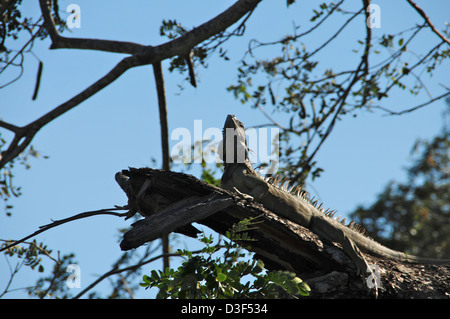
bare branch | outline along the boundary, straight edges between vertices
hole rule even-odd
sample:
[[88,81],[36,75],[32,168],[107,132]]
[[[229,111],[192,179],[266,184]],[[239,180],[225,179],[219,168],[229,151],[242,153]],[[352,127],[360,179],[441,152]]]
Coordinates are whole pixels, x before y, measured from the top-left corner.
[[240,0],[216,17],[193,29],[182,36],[171,41],[155,47],[147,48],[142,57],[147,63],[153,63],[157,60],[161,61],[176,55],[181,56],[188,54],[190,50],[200,43],[214,35],[221,32],[238,21],[257,6],[261,0]]
[[[155,261],[162,258],[169,257],[184,257],[178,252],[175,253],[163,254],[143,261],[131,266],[119,269],[118,267],[112,269],[101,276],[78,294],[74,297],[74,299],[78,299],[88,291],[94,287],[99,283],[110,276],[117,274],[128,271],[134,271],[139,268],[145,265]],[[199,250],[191,252],[194,254],[200,253],[202,251],[200,250]]]
[[362,10],[363,12],[365,8],[363,8],[357,12],[350,17],[333,35],[315,50],[312,52],[301,58],[304,59],[309,58],[321,50],[325,47],[341,33],[352,20],[356,17],[361,14]]
[[74,220],[85,218],[97,215],[111,215],[119,217],[125,217],[127,213],[122,213],[110,212],[113,210],[123,210],[126,208],[110,208],[108,209],[104,209],[93,211],[84,212],[61,220],[56,220],[49,224],[39,227],[39,230],[29,235],[6,246],[1,248],[0,251],[1,252],[10,248],[18,244],[23,242],[28,239],[48,230],[55,227]]
[[196,78],[194,70],[193,61],[192,59],[193,53],[191,50],[190,53],[184,57],[187,65],[189,74],[190,82],[193,87],[197,87]]
[[103,51],[121,53],[136,54],[142,51],[146,46],[130,42],[126,42],[118,41],[95,39],[73,38],[69,38],[61,36],[56,29],[54,21],[49,8],[50,4],[50,0],[40,0],[39,3],[44,19],[44,24],[52,41],[50,49],[59,49],[63,48],[74,49],[83,49]]
[[15,133],[19,132],[22,128],[6,122],[0,120],[0,127],[2,127]]
[[448,39],[438,30],[436,28],[431,22],[429,18],[422,8],[417,5],[416,3],[411,0],[407,0],[407,1],[423,18],[430,27],[435,34],[441,39],[445,42],[450,45],[450,40]]
[[[168,124],[167,113],[167,105],[166,101],[164,80],[161,62],[156,62],[158,63],[153,64],[153,70],[157,93],[158,99],[159,112],[160,120],[161,142],[162,154],[162,166],[164,170],[170,170],[169,142]],[[170,252],[169,236],[168,235],[161,237],[162,248],[163,254],[167,254],[163,259],[163,269],[169,268],[170,264],[170,258],[167,256]]]
[[401,115],[407,113],[409,113],[426,106],[432,103],[445,97],[450,96],[450,91],[447,92],[424,103],[418,105],[414,107],[406,109],[402,111],[396,112],[384,107],[378,106],[374,106],[374,107],[389,113],[388,115]]
[[[331,110],[337,109],[336,110],[332,119],[326,131],[322,136],[320,141],[313,152],[305,161],[301,163],[303,167],[307,167],[314,157],[333,129],[336,122],[341,111],[346,104],[347,98],[350,92],[353,87],[362,77],[367,75],[368,67],[368,59],[370,44],[370,40],[371,34],[368,30],[366,36],[366,47],[361,59],[360,63],[356,70],[354,71],[352,79],[347,88],[343,92],[343,94],[339,97],[331,108]],[[294,180],[301,180],[302,172],[297,173]],[[362,1],[366,4],[366,0]],[[331,114],[332,112],[327,113]],[[317,132],[316,130],[314,134]]]
[[158,99],[158,106],[160,119],[161,133],[162,155],[163,170],[169,170],[170,168],[169,144],[168,131],[167,109],[164,80],[161,64],[161,62],[153,64],[153,69]]
[[238,21],[246,14],[254,9],[261,0],[240,0],[223,12],[214,18],[188,32],[182,36],[157,47],[147,46],[130,42],[126,42],[96,39],[70,38],[61,36],[57,31],[49,9],[49,0],[40,0],[40,5],[45,21],[45,26],[52,40],[51,49],[65,48],[94,50],[139,55],[145,60],[145,64],[151,64],[178,55],[182,56],[189,53],[192,48],[214,35],[221,32]]
[[[299,39],[299,38],[303,37],[312,32],[316,29],[331,16],[336,9],[340,7],[340,6],[344,1],[345,0],[341,0],[339,3],[335,4],[329,12],[317,23],[312,27],[304,32],[303,32],[299,34],[295,34],[292,36],[288,36],[282,40],[280,42],[280,40],[269,42],[258,42],[260,41],[254,39],[250,41],[249,46],[249,51],[248,52],[250,53],[255,49],[262,46],[273,45],[281,43],[285,41],[291,40],[290,41]],[[253,47],[250,46],[254,41],[257,44]]]
[[[433,48],[424,56],[417,62],[412,66],[408,68],[409,72],[409,73],[417,67],[422,65],[431,55],[431,58],[433,53],[438,51],[441,46],[446,42],[442,41]],[[392,81],[392,83],[386,88],[384,92],[381,93],[382,96],[387,96],[387,93],[398,83],[400,79],[401,79],[408,74],[406,73],[402,73],[401,75],[397,77],[397,81]]]
[[62,38],[57,32],[53,21],[50,14],[47,0],[40,0],[41,9],[43,13],[47,30],[52,40],[57,42],[61,40],[65,43],[67,48],[93,49],[112,52],[133,53],[133,55],[122,60],[107,74],[82,92],[21,129],[20,133],[16,132],[16,135],[6,151],[2,152],[0,156],[0,169],[20,154],[31,142],[37,132],[44,126],[56,118],[73,108],[113,82],[129,69],[138,66],[157,63],[163,60],[177,55],[182,56],[188,53],[194,47],[215,34],[224,30],[239,20],[250,11],[252,11],[261,0],[240,0],[223,12],[214,18],[176,39],[155,47],[149,46],[133,46],[132,50],[127,44],[111,41],[88,39],[76,39]]
[[31,142],[37,132],[44,126],[56,118],[73,108],[113,82],[118,78],[126,71],[132,67],[139,65],[138,59],[133,56],[122,59],[110,72],[83,91],[66,102],[57,107],[43,116],[17,131],[13,140],[6,151],[2,152],[0,160],[0,168],[1,168],[20,154]]

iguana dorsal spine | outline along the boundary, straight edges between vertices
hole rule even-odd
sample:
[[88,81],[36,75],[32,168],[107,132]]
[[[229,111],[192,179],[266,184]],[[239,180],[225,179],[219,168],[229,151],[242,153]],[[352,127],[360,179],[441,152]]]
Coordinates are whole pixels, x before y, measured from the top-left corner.
[[[222,188],[237,191],[250,196],[257,202],[261,203],[267,209],[278,215],[309,229],[320,237],[329,241],[339,243],[356,265],[357,271],[360,275],[372,274],[372,271],[360,250],[368,254],[383,258],[409,263],[432,264],[441,264],[450,263],[450,260],[431,259],[406,254],[386,247],[365,235],[362,227],[353,222],[346,225],[344,221],[334,218],[334,211],[327,211],[321,208],[318,203],[310,200],[308,195],[299,188],[295,189],[296,194],[287,188],[288,183],[283,182],[280,186],[280,181],[277,177],[266,179],[257,174],[248,159],[248,152],[244,125],[233,115],[228,115],[225,122],[223,132],[223,139],[220,152],[225,168],[221,183]],[[244,154],[244,159],[240,158],[235,154]],[[229,156],[231,152],[235,156]]]

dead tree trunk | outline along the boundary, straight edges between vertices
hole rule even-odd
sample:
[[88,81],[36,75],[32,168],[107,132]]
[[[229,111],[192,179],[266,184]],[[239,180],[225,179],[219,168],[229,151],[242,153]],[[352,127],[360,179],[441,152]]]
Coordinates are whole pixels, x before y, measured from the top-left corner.
[[[268,270],[289,270],[294,272],[309,284],[312,290],[312,298],[360,298],[373,297],[365,281],[356,274],[356,270],[351,260],[337,244],[321,240],[318,236],[307,229],[272,213],[259,204],[243,198],[238,195],[208,184],[190,175],[147,168],[136,169],[131,168],[116,174],[116,180],[128,196],[128,203],[130,210],[129,217],[137,212],[146,217],[133,224],[131,229],[125,234],[120,245],[122,250],[129,250],[173,232],[178,232],[194,238],[198,230],[190,224],[194,222],[204,225],[221,234],[225,234],[233,225],[244,218],[255,217],[262,221],[255,230],[249,230],[249,235],[257,240],[243,243],[245,248],[255,253],[257,258],[262,260]],[[450,265],[426,265],[406,264],[366,255],[369,262],[379,267],[381,287],[378,291],[378,298],[450,298]]]

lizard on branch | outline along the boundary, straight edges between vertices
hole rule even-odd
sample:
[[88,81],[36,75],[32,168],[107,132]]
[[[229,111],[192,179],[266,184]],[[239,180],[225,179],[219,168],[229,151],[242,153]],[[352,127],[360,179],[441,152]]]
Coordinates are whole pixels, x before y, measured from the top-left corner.
[[248,157],[248,150],[244,126],[234,115],[228,115],[223,129],[223,139],[219,148],[219,155],[224,162],[224,173],[221,180],[221,187],[225,189],[239,192],[261,204],[267,209],[278,215],[309,229],[323,239],[340,244],[345,252],[355,264],[358,274],[364,278],[374,275],[373,270],[368,264],[361,251],[374,256],[406,263],[429,264],[439,264],[450,263],[450,260],[431,259],[406,254],[402,252],[396,251],[382,245],[362,233],[360,228],[353,222],[347,225],[332,218],[332,214],[326,212],[315,204],[310,202],[308,198],[299,191],[296,196],[285,187],[281,187],[276,183],[262,177],[253,169]]

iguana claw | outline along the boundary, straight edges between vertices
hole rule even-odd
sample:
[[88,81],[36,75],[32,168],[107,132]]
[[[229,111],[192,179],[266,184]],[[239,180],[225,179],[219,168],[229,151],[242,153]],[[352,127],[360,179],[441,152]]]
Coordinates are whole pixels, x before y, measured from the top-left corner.
[[233,186],[232,191],[239,195],[242,199],[249,200],[253,200],[254,198],[250,195],[240,192],[235,186],[234,188]]

